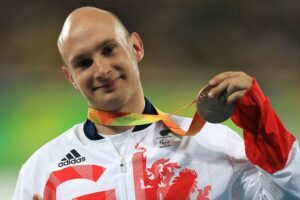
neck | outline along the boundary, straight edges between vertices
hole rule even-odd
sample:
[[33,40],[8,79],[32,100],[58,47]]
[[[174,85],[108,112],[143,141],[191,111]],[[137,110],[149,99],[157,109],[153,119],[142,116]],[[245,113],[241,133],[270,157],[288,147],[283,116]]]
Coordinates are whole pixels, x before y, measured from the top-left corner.
[[[128,102],[124,107],[124,108],[119,110],[118,112],[137,113],[138,113],[142,114],[145,106],[145,102],[143,93],[142,93],[139,95],[134,96],[134,100],[128,100]],[[103,125],[95,124],[95,126],[98,132],[105,135],[112,135],[121,133],[130,129],[134,127],[135,126],[107,126]]]
[[104,135],[113,135],[121,133],[126,131],[134,127],[130,126],[106,126],[95,124],[97,131]]

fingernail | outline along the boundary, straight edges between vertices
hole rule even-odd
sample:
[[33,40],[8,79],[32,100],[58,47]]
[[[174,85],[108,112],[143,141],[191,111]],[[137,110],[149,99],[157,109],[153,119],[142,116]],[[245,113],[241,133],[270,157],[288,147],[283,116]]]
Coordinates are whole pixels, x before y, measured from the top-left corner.
[[209,83],[210,85],[214,85],[215,81],[214,83],[214,80],[210,80]]
[[208,95],[209,97],[213,97],[213,93],[211,92],[209,92]]

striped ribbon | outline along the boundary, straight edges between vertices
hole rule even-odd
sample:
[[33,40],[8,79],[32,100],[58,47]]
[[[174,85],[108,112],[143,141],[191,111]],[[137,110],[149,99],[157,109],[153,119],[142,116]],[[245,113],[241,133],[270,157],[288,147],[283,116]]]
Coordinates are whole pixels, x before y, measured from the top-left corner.
[[203,127],[206,121],[199,115],[197,111],[195,113],[191,123],[187,131],[181,129],[177,123],[171,120],[171,116],[176,114],[181,111],[186,109],[192,105],[196,103],[197,100],[193,100],[192,102],[188,104],[177,110],[171,114],[165,113],[156,108],[155,108],[158,114],[155,115],[151,114],[126,113],[115,113],[107,112],[99,110],[92,108],[88,108],[88,119],[93,122],[100,125],[115,126],[132,126],[148,124],[159,121],[162,121],[173,133],[184,136],[197,134]]

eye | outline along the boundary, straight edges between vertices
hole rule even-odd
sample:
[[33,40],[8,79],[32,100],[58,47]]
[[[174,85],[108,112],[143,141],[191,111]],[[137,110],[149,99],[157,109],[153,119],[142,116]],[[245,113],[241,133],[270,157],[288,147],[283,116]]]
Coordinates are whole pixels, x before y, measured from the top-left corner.
[[89,58],[84,59],[80,60],[77,64],[77,66],[82,67],[86,67],[84,68],[91,66],[93,62],[93,60]]
[[102,51],[102,53],[104,56],[108,56],[113,55],[114,51],[114,50],[116,47],[116,45],[112,44],[105,46]]

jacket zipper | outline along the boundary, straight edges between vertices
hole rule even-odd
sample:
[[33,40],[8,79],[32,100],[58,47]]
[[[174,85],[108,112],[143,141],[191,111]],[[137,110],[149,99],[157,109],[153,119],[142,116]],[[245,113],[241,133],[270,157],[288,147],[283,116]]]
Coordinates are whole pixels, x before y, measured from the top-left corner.
[[125,200],[127,200],[128,199],[127,194],[126,176],[126,161],[123,156],[122,158],[121,156],[120,162],[120,166],[121,180],[122,178],[121,182],[122,192],[122,198],[123,196]]

